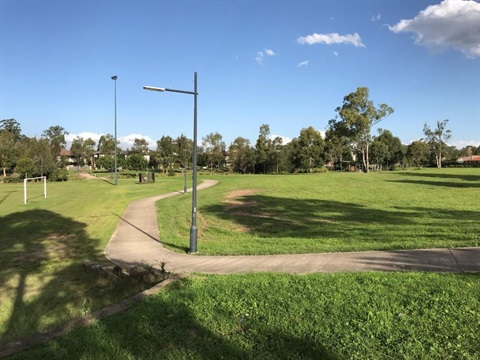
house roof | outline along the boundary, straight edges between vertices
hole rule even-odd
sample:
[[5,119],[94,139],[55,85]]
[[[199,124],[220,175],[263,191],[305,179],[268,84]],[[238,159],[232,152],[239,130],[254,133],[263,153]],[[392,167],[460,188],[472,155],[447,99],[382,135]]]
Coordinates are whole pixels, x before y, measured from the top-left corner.
[[480,162],[480,155],[472,155],[470,156],[462,157],[457,160],[459,162]]

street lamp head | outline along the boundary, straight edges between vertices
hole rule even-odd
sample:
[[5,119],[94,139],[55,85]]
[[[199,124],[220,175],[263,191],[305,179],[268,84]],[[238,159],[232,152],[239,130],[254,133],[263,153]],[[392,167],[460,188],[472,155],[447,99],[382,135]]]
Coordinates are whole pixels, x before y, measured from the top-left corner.
[[117,76],[115,75],[116,76],[112,76],[111,79],[113,80],[117,80]]
[[149,86],[144,86],[143,88],[144,90],[155,91],[164,92],[165,90],[165,88],[161,88]]

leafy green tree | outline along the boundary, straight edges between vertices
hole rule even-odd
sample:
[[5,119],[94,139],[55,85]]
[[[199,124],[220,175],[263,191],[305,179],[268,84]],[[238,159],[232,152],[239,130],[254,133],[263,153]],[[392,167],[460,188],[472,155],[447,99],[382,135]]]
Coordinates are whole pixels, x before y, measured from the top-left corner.
[[28,151],[29,157],[33,160],[34,164],[34,176],[47,176],[55,170],[56,168],[55,158],[53,156],[50,143],[47,139],[43,138],[38,140],[34,138],[31,139]]
[[419,168],[423,165],[424,165],[427,159],[430,151],[429,145],[422,140],[417,140],[419,141],[414,141],[408,146],[407,153],[407,157],[411,159],[417,168]]
[[267,173],[267,166],[268,162],[271,158],[272,155],[275,151],[272,141],[270,138],[270,128],[268,124],[261,124],[259,131],[259,135],[257,139],[255,147],[256,163],[263,165],[263,173]]
[[189,161],[190,161],[192,157],[193,141],[189,139],[185,136],[182,134],[181,136],[177,137],[177,138],[174,142],[177,148],[173,151],[175,151],[178,157],[178,162],[182,168],[184,168],[188,167]]
[[383,142],[379,139],[375,138],[371,144],[370,150],[369,153],[370,159],[370,163],[374,162],[375,163],[376,163],[378,169],[383,169],[383,165],[387,160],[389,157],[389,150],[387,144]]
[[250,164],[252,157],[253,150],[248,139],[241,137],[237,137],[232,143],[229,147],[229,160],[232,164],[234,173],[235,172],[244,174],[248,172],[248,168]]
[[369,100],[369,89],[365,87],[359,87],[356,92],[353,92],[344,97],[343,106],[335,108],[341,123],[346,135],[349,139],[351,144],[357,152],[361,154],[363,166],[365,172],[369,172],[369,148],[371,141],[371,128],[386,117],[393,113],[394,109],[385,104],[379,104],[377,109],[371,100]]
[[42,133],[42,137],[48,141],[53,157],[56,161],[57,157],[60,156],[61,150],[65,148],[66,142],[65,136],[69,134],[69,132],[65,130],[62,126],[57,125],[55,126],[51,126]]
[[351,160],[351,151],[349,147],[348,129],[343,122],[337,122],[334,118],[328,122],[328,126],[325,135],[325,147],[324,156],[333,166],[337,165],[340,170],[343,171],[343,162]]
[[117,147],[117,154],[121,153],[121,149],[118,146],[119,142],[117,140],[117,144],[115,144],[115,138],[111,134],[107,134],[101,136],[98,143],[97,150],[100,154],[105,155],[112,155],[113,157],[115,150],[116,145]]
[[204,167],[206,167],[208,164],[208,155],[204,147],[200,145],[201,146],[197,146],[197,166]]
[[79,169],[81,165],[81,161],[84,156],[85,151],[84,144],[84,139],[81,137],[77,136],[72,142],[70,149],[71,154],[76,158],[78,167]]
[[224,141],[222,135],[217,132],[213,133],[210,133],[202,139],[202,144],[204,147],[207,154],[210,166],[212,172],[215,164],[220,170],[221,165],[225,163],[225,150],[226,146]]
[[92,159],[95,152],[95,147],[96,143],[93,139],[89,138],[86,138],[84,142],[84,155],[86,159],[87,164],[91,164]]
[[15,171],[19,174],[20,178],[25,178],[29,175],[33,176],[35,172],[35,166],[34,162],[31,158],[27,157],[21,157],[17,162],[15,169]]
[[299,136],[294,143],[294,155],[296,167],[309,172],[312,168],[323,166],[324,162],[322,156],[324,148],[324,141],[321,135],[321,133],[310,126],[310,127],[302,129]]
[[[113,172],[114,170],[114,157],[109,155],[105,155],[98,158],[96,162],[97,167],[102,168],[110,172]],[[120,166],[118,162],[118,159],[117,162],[117,166]]]
[[402,145],[401,141],[398,137],[394,137],[392,133],[388,130],[380,129],[378,131],[379,135],[374,137],[371,145],[370,154],[370,160],[376,162],[377,166],[381,169],[385,166],[388,168],[390,165],[394,165],[403,162],[404,157],[406,152],[406,148]]
[[161,165],[165,173],[174,161],[174,148],[173,139],[169,136],[162,136],[162,138],[157,141],[157,151]]
[[2,130],[0,133],[0,165],[2,169],[3,173],[3,177],[6,177],[7,171],[8,170],[15,166],[18,156],[19,155],[15,145],[15,142],[13,134],[7,131]]
[[148,145],[149,147],[149,144],[147,140],[142,138],[135,138],[134,141],[134,143],[130,152],[132,153],[141,154],[148,154],[149,150]]
[[15,165],[17,160],[20,155],[19,146],[18,146],[22,137],[21,132],[20,124],[14,119],[5,119],[0,121],[0,165],[2,169],[4,178],[8,170],[12,169]]
[[76,157],[78,166],[79,168],[86,163],[90,164],[94,152],[95,142],[93,139],[89,138],[85,140],[81,137],[77,136],[72,142],[70,150],[72,155]]
[[142,171],[147,169],[148,161],[145,159],[143,155],[139,154],[131,154],[127,159],[126,163],[128,169],[136,171]]
[[14,141],[19,141],[22,137],[21,131],[21,127],[20,125],[15,119],[11,118],[12,119],[4,119],[0,121],[0,131],[5,131],[11,133],[13,137]]
[[432,152],[434,153],[436,162],[437,168],[442,168],[442,151],[446,151],[446,143],[452,136],[451,130],[446,128],[449,120],[447,119],[442,121],[437,121],[436,127],[432,130],[430,126],[426,123],[424,125],[423,131],[426,137],[426,139],[431,148]]
[[281,168],[285,172],[287,167],[285,163],[287,159],[288,159],[287,154],[283,145],[283,139],[280,137],[275,137],[272,141],[273,152],[272,153],[272,162],[274,163],[277,175],[280,171]]

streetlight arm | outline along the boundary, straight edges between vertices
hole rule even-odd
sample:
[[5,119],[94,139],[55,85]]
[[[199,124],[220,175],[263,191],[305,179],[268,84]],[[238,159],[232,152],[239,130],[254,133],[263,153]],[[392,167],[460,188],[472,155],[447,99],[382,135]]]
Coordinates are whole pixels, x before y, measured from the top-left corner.
[[188,94],[193,95],[198,95],[198,93],[190,91],[179,90],[175,89],[166,88],[162,88],[150,86],[144,86],[143,89],[145,90],[163,92],[171,92]]
[[163,92],[166,91],[166,90],[167,89],[163,88],[148,86],[144,86],[143,88],[144,90],[155,91]]

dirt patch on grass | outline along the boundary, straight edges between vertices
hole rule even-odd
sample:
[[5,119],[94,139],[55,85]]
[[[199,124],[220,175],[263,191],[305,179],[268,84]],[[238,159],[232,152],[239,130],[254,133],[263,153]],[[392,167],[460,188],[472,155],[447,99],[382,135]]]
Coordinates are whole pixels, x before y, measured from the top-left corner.
[[[238,217],[255,218],[264,218],[268,219],[273,217],[273,214],[264,211],[260,211],[259,207],[261,206],[258,201],[254,200],[253,195],[258,194],[260,191],[253,189],[243,189],[232,191],[225,196],[222,202],[226,204],[225,211]],[[250,232],[253,230],[247,225],[239,225],[236,229],[236,231],[243,232]]]
[[248,196],[254,195],[258,193],[258,191],[253,189],[243,189],[237,190],[232,191],[225,196],[223,200],[224,203],[228,204],[228,209],[230,210],[238,208],[251,207],[257,205],[258,203],[252,199],[248,199]]

